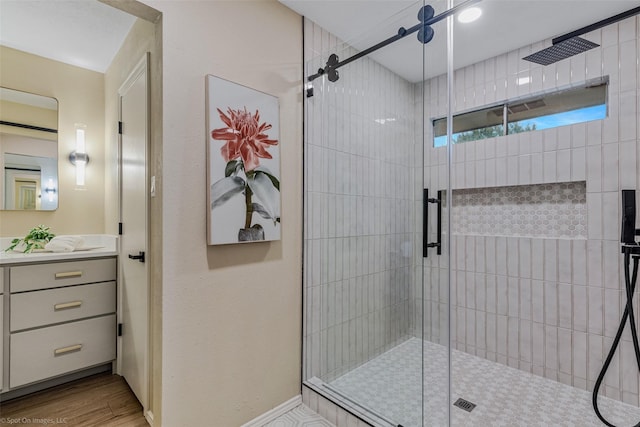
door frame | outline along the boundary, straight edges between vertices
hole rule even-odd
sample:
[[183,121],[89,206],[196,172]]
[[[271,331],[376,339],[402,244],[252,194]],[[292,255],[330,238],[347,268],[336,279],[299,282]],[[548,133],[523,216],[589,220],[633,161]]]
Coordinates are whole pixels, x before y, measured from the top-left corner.
[[[145,52],[142,57],[126,78],[118,90],[118,121],[122,124],[122,97],[138,79],[141,75],[145,74],[146,94],[146,103],[145,120],[146,130],[145,153],[145,232],[145,242],[147,254],[151,248],[150,229],[150,196],[149,159],[151,135],[150,116],[150,52]],[[147,402],[140,402],[143,407],[143,413],[149,424],[153,426],[153,416],[150,411],[152,399],[152,376],[151,365],[152,331],[151,276],[151,257],[147,255],[145,265],[147,313],[147,328],[145,366],[146,370],[145,375],[146,398]],[[122,133],[118,131],[118,160],[117,164],[118,174],[118,223],[123,224],[123,169],[122,164],[123,160]],[[116,373],[122,375],[122,336],[117,336],[117,345]],[[118,311],[118,324],[122,323],[123,282],[118,279],[118,297],[117,301]],[[118,277],[122,277],[123,271],[123,264],[122,257],[126,256],[122,249],[122,236],[118,240],[119,252]]]

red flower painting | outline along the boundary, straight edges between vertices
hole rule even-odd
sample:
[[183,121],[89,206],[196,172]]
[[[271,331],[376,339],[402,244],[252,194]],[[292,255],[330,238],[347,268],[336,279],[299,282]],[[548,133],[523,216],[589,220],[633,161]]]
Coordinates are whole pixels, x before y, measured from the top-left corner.
[[218,108],[217,110],[220,118],[226,127],[215,129],[210,133],[213,139],[222,141],[226,141],[221,150],[222,157],[228,162],[232,160],[241,159],[244,166],[244,171],[251,171],[258,167],[260,163],[259,158],[271,159],[272,157],[267,150],[271,146],[278,145],[278,140],[270,139],[265,132],[272,128],[272,125],[265,122],[260,123],[260,115],[257,109],[254,115],[247,111],[246,107],[242,110],[240,109],[236,110],[227,108],[227,115]]
[[225,162],[224,177],[211,184],[211,210],[224,204],[236,194],[243,194],[245,199],[245,218],[244,227],[239,230],[238,241],[265,240],[262,224],[254,223],[254,213],[265,219],[273,221],[274,226],[280,222],[280,183],[278,177],[260,163],[260,159],[272,159],[273,155],[268,152],[269,148],[278,145],[278,139],[270,139],[266,132],[273,128],[269,123],[260,121],[260,113],[258,109],[253,114],[246,109],[233,109],[228,106],[226,113],[216,107],[220,120],[227,126],[211,130],[211,139],[225,142],[221,149],[221,155]]

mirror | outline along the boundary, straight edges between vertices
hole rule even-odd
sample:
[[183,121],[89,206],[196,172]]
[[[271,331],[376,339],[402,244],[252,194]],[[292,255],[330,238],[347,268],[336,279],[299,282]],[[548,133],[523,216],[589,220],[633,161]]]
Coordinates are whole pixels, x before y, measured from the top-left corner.
[[38,210],[49,211],[57,209],[58,203],[58,104],[57,99],[6,88],[0,88],[0,210]]

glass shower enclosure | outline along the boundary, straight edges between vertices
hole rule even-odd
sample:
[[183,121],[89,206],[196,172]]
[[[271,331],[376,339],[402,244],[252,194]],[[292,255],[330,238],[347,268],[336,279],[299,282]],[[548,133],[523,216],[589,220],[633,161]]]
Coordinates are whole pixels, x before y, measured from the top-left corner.
[[[424,7],[433,6],[433,17],[469,3],[453,0],[407,3],[391,17],[376,15],[377,6],[362,16],[371,30],[342,40],[309,19],[304,19],[305,78],[317,76],[305,86],[304,198],[303,385],[372,425],[385,427],[458,426],[603,425],[591,406],[595,387],[601,415],[614,425],[636,425],[640,419],[640,379],[631,333],[624,331],[607,373],[599,378],[626,307],[623,262],[620,246],[621,190],[640,189],[640,8],[630,2],[614,0],[574,1],[485,0],[473,3],[484,11],[477,24],[462,24],[450,17],[432,24],[431,30],[402,35],[432,15]],[[398,40],[354,61],[347,60],[394,35]]]

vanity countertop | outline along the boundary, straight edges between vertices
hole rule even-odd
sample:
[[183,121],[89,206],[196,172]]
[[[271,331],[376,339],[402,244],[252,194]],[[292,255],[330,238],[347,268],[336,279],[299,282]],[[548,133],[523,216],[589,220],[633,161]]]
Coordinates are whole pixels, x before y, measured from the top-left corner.
[[83,235],[85,249],[71,252],[58,252],[58,253],[42,251],[26,254],[18,252],[6,252],[4,251],[11,243],[12,238],[0,238],[0,266],[11,264],[22,264],[35,262],[52,261],[59,261],[101,257],[118,255],[118,236],[112,235]]

